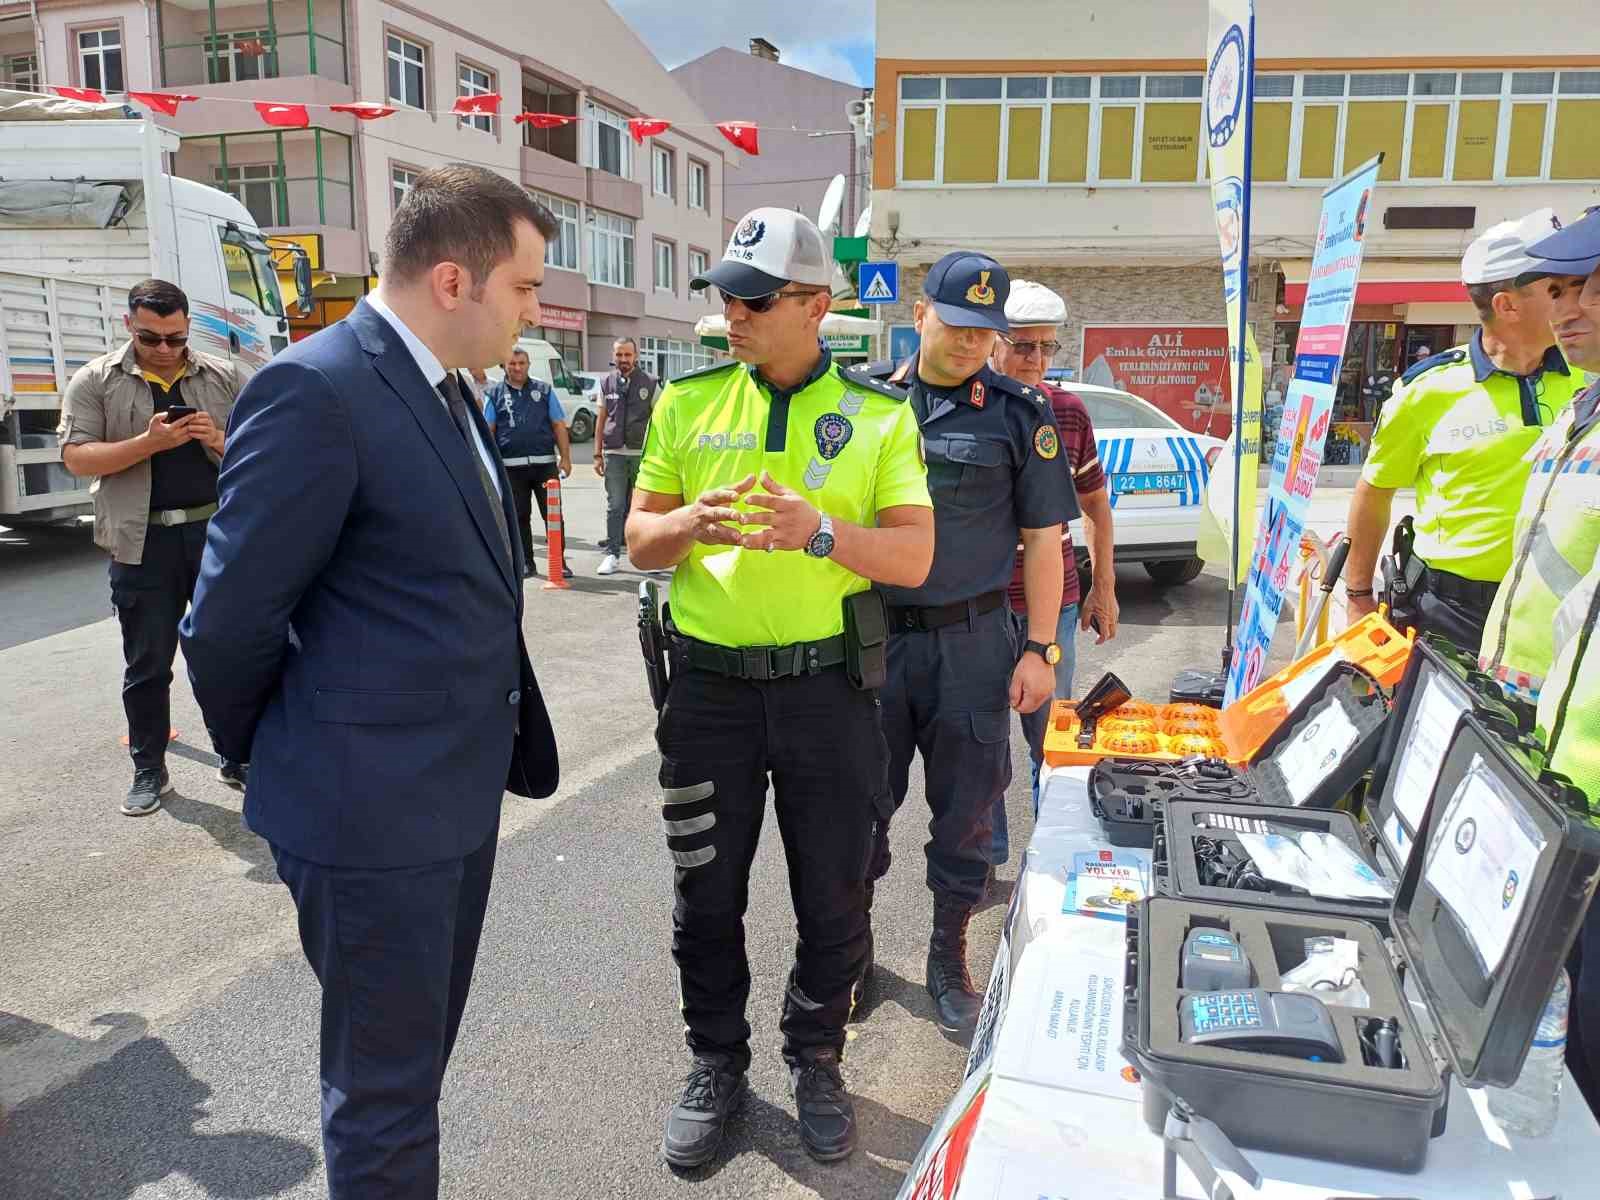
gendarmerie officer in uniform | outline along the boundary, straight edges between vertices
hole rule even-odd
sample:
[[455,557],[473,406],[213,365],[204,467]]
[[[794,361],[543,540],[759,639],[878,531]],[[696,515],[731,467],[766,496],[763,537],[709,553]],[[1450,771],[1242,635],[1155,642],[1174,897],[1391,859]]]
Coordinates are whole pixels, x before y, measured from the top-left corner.
[[[966,965],[965,938],[970,916],[983,897],[989,867],[993,806],[1011,780],[1010,711],[1030,713],[1052,697],[1060,649],[1055,640],[1063,586],[1062,527],[1080,513],[1068,473],[1061,467],[1062,442],[1049,408],[1036,390],[993,371],[988,362],[998,334],[1007,331],[1008,274],[993,258],[972,252],[951,252],[932,266],[914,311],[920,351],[898,368],[880,364],[849,373],[851,378],[885,378],[906,388],[923,437],[935,512],[936,546],[932,571],[920,586],[883,585],[890,614],[889,675],[882,697],[894,809],[905,800],[912,755],[921,750],[932,821],[925,855],[934,908],[926,981],[941,1029],[970,1036],[981,1005]],[[1023,545],[1027,623],[1012,614],[1006,595],[1019,542]],[[881,877],[889,866],[887,821],[879,829],[869,882]]]
[[[513,350],[505,365],[505,379],[485,389],[484,416],[497,444],[509,478],[523,548],[525,577],[537,576],[531,520],[535,503],[542,521],[548,522],[546,482],[571,473],[570,445],[564,411],[550,383],[530,376],[530,356],[520,347]],[[563,563],[567,576],[573,572]]]
[[1497,586],[1511,570],[1513,525],[1530,473],[1528,452],[1584,386],[1554,343],[1550,325],[1549,264],[1530,255],[1529,246],[1560,228],[1552,210],[1544,209],[1493,226],[1469,246],[1462,260],[1462,280],[1481,317],[1481,329],[1466,343],[1411,366],[1384,405],[1346,521],[1351,543],[1346,573],[1348,614],[1352,624],[1377,608],[1372,576],[1389,525],[1394,492],[1414,487],[1417,517],[1397,530],[1393,623],[1444,636],[1468,652],[1480,643]]
[[863,969],[867,945],[865,876],[888,763],[877,699],[885,669],[887,631],[882,601],[868,581],[914,586],[926,577],[933,557],[933,517],[915,421],[901,394],[871,383],[847,382],[818,338],[830,301],[831,257],[815,224],[790,210],[761,207],[737,224],[721,262],[690,286],[716,288],[727,316],[731,354],[738,360],[681,377],[664,387],[654,408],[625,535],[633,565],[642,570],[674,569],[665,634],[673,670],[657,730],[667,842],[675,868],[674,952],[692,1065],[682,1097],[667,1116],[662,1154],[676,1168],[696,1167],[714,1156],[727,1118],[744,1094],[751,1031],[744,1012],[751,982],[742,920],[770,777],[799,933],[781,1023],[803,1145],[824,1162],[849,1155],[855,1140],[854,1109],[839,1072],[853,984]]

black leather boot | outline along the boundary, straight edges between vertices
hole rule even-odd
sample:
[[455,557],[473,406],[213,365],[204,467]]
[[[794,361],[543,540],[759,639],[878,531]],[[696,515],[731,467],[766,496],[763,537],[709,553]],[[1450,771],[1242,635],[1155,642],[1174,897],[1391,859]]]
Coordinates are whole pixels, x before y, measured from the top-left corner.
[[925,985],[933,1001],[937,1025],[945,1032],[970,1039],[975,1029],[982,1001],[973,987],[966,961],[966,933],[971,911],[966,905],[936,898]]
[[682,1096],[668,1114],[662,1144],[662,1154],[670,1165],[679,1169],[694,1168],[707,1162],[717,1153],[728,1118],[745,1099],[747,1087],[744,1073],[732,1070],[726,1063],[698,1056],[692,1064]]
[[855,1147],[856,1129],[854,1106],[841,1077],[839,1053],[831,1047],[808,1051],[790,1064],[792,1090],[795,1098],[802,1142],[808,1154],[817,1161],[830,1162],[847,1157]]

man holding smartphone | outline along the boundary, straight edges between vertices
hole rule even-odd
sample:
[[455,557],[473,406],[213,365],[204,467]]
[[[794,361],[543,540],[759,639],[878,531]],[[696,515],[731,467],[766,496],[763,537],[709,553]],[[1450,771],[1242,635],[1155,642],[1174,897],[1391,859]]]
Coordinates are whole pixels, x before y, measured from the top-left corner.
[[[172,787],[164,761],[170,726],[170,686],[179,625],[196,585],[209,517],[217,511],[217,481],[228,417],[246,376],[233,362],[189,349],[189,304],[185,293],[172,283],[150,278],[129,289],[128,343],[85,364],[75,373],[65,393],[58,432],[64,465],[77,477],[94,477],[95,542],[110,553],[111,601],[121,624],[125,663],[123,698],[135,778],[120,811],[132,817],[153,814]],[[246,764],[222,761],[219,780],[242,791],[246,782]]]

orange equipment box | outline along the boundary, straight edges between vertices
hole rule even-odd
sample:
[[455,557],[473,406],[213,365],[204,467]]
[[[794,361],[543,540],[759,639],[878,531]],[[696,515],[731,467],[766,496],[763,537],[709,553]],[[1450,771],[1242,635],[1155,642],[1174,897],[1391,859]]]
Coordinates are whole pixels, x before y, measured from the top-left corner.
[[1220,711],[1196,704],[1157,705],[1131,700],[1099,720],[1093,745],[1083,749],[1076,744],[1080,726],[1073,701],[1055,700],[1045,737],[1044,758],[1051,766],[1090,765],[1107,755],[1174,761],[1196,754],[1224,759],[1236,766],[1245,767],[1276,729],[1280,727],[1333,661],[1345,661],[1360,667],[1386,687],[1392,688],[1401,680],[1411,649],[1411,641],[1375,612],[1258,685],[1253,691]]

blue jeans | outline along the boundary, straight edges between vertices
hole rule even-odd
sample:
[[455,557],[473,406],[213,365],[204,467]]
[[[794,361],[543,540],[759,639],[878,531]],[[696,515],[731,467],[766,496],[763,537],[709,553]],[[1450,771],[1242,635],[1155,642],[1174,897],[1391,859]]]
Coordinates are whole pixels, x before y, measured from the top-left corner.
[[[1062,608],[1059,616],[1056,637],[1062,656],[1055,668],[1055,698],[1071,698],[1076,658],[1075,639],[1079,621],[1079,605],[1075,603]],[[1032,791],[1033,811],[1036,818],[1039,805],[1039,780],[1044,738],[1052,705],[1047,702],[1034,713],[1021,715],[1020,719],[1032,764]],[[1009,858],[1009,833],[1004,794],[995,803],[993,810],[990,861],[995,866],[1003,865]]]

